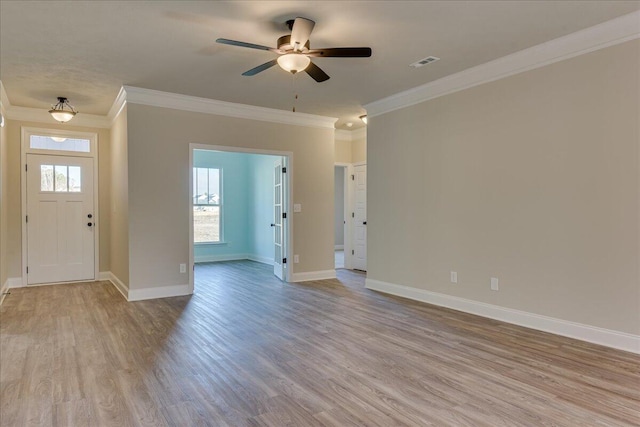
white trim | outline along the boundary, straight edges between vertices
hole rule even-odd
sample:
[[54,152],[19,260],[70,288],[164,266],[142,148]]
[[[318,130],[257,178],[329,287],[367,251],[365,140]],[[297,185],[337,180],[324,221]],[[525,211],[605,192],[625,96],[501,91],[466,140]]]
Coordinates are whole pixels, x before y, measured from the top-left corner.
[[247,259],[251,261],[258,262],[264,264],[273,266],[274,262],[273,258],[265,257],[254,254],[248,254]]
[[367,278],[364,286],[368,289],[399,296],[489,318],[521,326],[610,347],[635,353],[640,354],[640,336],[578,323],[480,302],[401,285],[389,283]]
[[128,294],[128,301],[136,301],[181,296],[190,295],[193,293],[190,288],[189,284],[178,285],[155,287],[151,287],[139,289],[129,289]]
[[367,131],[366,127],[362,127],[351,131],[339,129],[336,129],[335,134],[335,141],[347,141],[351,142],[355,140],[355,139],[366,138],[366,131]]
[[1,80],[0,81],[0,114],[1,114],[6,117],[6,112],[9,105],[10,107],[10,103],[3,84]]
[[123,297],[128,300],[128,287],[116,276],[110,271],[105,272],[100,272],[98,275],[98,281],[110,281]]
[[224,116],[292,125],[333,129],[337,118],[274,109],[241,104],[159,91],[128,86],[124,86],[127,103],[138,104],[194,112]]
[[640,11],[631,13],[577,32],[552,40],[442,78],[370,103],[364,106],[369,118],[417,104],[442,96],[510,76],[544,66],[580,55],[635,39],[640,38]]
[[344,245],[334,245],[334,251],[337,250],[344,250]]
[[16,277],[12,278],[8,278],[6,282],[6,285],[10,288],[19,288],[24,287],[21,277]]
[[122,86],[112,105],[106,117],[112,127],[114,122],[126,104],[127,94],[125,88]]
[[293,273],[291,282],[300,282],[320,280],[335,279],[336,277],[336,273],[335,269],[330,270],[318,271],[307,272]]
[[249,259],[249,254],[224,254],[222,255],[208,255],[194,256],[194,263],[199,263],[216,262],[227,261],[244,260]]

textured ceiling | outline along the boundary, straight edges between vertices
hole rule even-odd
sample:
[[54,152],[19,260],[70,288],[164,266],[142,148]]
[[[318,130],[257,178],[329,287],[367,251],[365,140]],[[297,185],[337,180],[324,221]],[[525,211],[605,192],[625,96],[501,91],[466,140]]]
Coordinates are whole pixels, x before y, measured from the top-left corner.
[[[344,128],[347,121],[359,127],[358,116],[364,113],[362,105],[538,44],[640,9],[640,1],[273,1],[2,1],[0,5],[0,75],[12,105],[47,109],[57,96],[67,96],[80,112],[106,115],[122,84],[163,91],[285,110],[291,110],[295,91],[299,94],[296,111],[338,117],[337,127]],[[317,83],[305,74],[292,77],[276,66],[253,77],[242,77],[241,73],[273,58],[273,53],[216,44],[214,39],[221,37],[274,46],[278,37],[288,32],[283,22],[298,15],[317,21],[311,39],[311,47],[370,46],[374,50],[371,58],[319,58],[314,61],[332,77],[327,82]],[[416,70],[407,65],[430,55],[441,57],[440,61]]]

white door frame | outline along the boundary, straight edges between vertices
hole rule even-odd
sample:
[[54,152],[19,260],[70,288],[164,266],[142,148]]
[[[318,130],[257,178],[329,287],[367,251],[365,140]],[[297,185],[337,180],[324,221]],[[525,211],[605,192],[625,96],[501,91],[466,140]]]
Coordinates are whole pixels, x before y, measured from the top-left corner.
[[[350,167],[349,184],[349,213],[348,217],[351,221],[347,221],[350,225],[352,227],[350,231],[350,237],[352,245],[351,249],[355,248],[354,247],[354,238],[353,233],[356,231],[353,227],[354,218],[351,215],[351,213],[355,213],[355,181],[351,178],[355,173],[355,167],[360,166],[367,166],[367,161],[354,162]],[[349,255],[349,267],[346,267],[346,257],[345,260],[345,268],[353,269],[353,255],[350,250]]]
[[[212,145],[196,143],[190,143],[189,146],[189,194],[191,194],[193,182],[193,160],[195,150],[202,150],[232,152],[240,153],[269,155],[276,156],[281,156],[285,159],[284,164],[287,168],[287,172],[285,175],[285,193],[287,219],[284,225],[284,229],[286,246],[286,256],[287,260],[293,260],[293,217],[292,213],[293,199],[293,152],[286,151],[268,150],[229,146]],[[189,293],[194,293],[194,241],[192,197],[189,197],[189,264],[188,268],[189,280]],[[293,276],[292,267],[292,263],[288,261],[284,273],[284,281],[289,282]]]
[[353,198],[352,194],[353,190],[353,184],[351,178],[353,171],[353,164],[337,162],[333,165],[343,168],[344,174],[343,178],[344,186],[344,203],[343,201],[344,210],[343,214],[344,220],[344,269],[352,269],[352,256],[351,251],[353,247],[352,244],[352,238],[351,233],[352,225],[350,221],[351,217]]
[[[94,223],[99,224],[94,229],[94,280],[99,280],[99,229],[101,220],[99,214],[99,202],[98,139],[98,134],[91,132],[83,132],[55,129],[23,126],[21,129],[21,197],[22,255],[21,278],[22,286],[27,286],[27,264],[28,256],[26,215],[27,209],[27,201],[26,168],[27,154],[42,154],[46,155],[72,157],[88,157],[93,159],[94,178],[93,189],[93,201]],[[29,148],[29,140],[31,135],[66,137],[85,139],[90,141],[90,153],[34,149]],[[56,283],[48,283],[42,285],[54,284]]]

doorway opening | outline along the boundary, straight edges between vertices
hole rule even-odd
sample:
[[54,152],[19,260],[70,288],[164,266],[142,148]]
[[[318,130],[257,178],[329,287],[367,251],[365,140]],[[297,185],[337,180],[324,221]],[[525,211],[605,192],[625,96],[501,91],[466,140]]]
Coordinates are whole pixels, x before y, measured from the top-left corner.
[[[252,262],[270,266],[276,279],[286,281],[290,279],[289,256],[291,245],[291,218],[289,214],[291,191],[292,152],[245,149],[233,147],[190,144],[191,183],[192,195],[189,208],[190,215],[190,286],[197,289],[198,269],[203,269],[206,263],[243,260],[245,266]],[[249,275],[251,268],[246,268]]]
[[349,165],[345,164],[336,164],[334,167],[335,176],[334,181],[334,257],[336,269],[347,268],[347,260],[345,256],[349,249],[348,217],[349,206],[348,189]]

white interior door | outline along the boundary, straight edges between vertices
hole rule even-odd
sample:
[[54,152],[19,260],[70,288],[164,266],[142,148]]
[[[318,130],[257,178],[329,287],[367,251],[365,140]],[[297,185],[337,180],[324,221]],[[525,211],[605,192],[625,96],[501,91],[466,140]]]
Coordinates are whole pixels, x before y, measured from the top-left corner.
[[93,158],[27,154],[26,186],[27,192],[27,283],[33,284],[63,282],[95,279],[94,260],[94,235],[95,219],[93,193]]
[[367,223],[366,200],[366,165],[359,165],[354,167],[355,183],[354,194],[355,196],[353,226],[354,233],[353,246],[353,255],[352,266],[354,269],[367,271]]
[[284,177],[282,159],[278,159],[275,163],[274,168],[274,219],[273,223],[274,235],[274,273],[280,280],[284,280],[284,260],[286,256],[284,249],[284,235],[283,218],[285,213],[284,206]]

